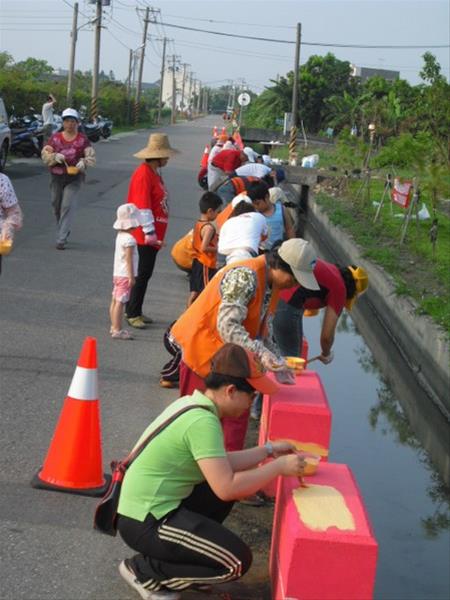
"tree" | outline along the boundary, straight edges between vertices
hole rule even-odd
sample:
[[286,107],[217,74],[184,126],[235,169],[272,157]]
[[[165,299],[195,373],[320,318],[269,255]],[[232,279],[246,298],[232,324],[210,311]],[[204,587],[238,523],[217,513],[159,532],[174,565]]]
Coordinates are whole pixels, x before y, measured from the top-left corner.
[[422,80],[429,83],[433,85],[439,82],[445,81],[445,78],[440,74],[441,68],[435,56],[429,52],[425,52],[422,57],[424,60],[424,65],[422,69],[419,74]]
[[12,55],[5,51],[1,52],[0,53],[0,70],[5,69],[12,66],[14,62]]
[[26,77],[32,78],[43,79],[43,78],[48,79],[48,76],[53,73],[53,68],[46,60],[42,60],[30,57],[22,61],[18,62],[15,66],[24,73]]
[[324,127],[327,112],[326,101],[332,95],[342,95],[346,90],[350,95],[355,95],[358,83],[351,76],[350,62],[338,60],[333,54],[329,53],[324,56],[311,56],[305,64],[301,66],[299,81],[300,88],[299,95],[299,116],[310,131],[317,132]]

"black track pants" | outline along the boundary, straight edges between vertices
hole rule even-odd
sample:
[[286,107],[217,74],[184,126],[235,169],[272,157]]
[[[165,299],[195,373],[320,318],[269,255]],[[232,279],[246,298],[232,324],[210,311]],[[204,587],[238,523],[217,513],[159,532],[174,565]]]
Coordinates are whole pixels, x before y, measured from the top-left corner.
[[249,569],[252,561],[251,551],[241,539],[221,524],[233,506],[233,502],[224,502],[217,498],[207,484],[203,483],[195,487],[191,496],[184,500],[178,509],[158,521],[150,513],[144,522],[122,516],[119,517],[118,528],[123,539],[130,547],[139,552],[130,561],[139,581],[149,590],[153,591],[165,588],[176,590],[183,590],[196,583],[219,584],[239,578]]

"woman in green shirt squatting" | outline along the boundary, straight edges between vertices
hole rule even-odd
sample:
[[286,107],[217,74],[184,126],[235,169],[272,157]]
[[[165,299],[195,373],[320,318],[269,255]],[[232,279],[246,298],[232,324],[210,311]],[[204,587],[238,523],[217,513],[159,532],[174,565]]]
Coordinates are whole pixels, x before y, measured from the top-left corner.
[[[239,578],[247,572],[252,562],[251,550],[239,537],[221,524],[232,510],[234,501],[252,495],[276,476],[300,476],[305,466],[305,455],[298,453],[290,443],[280,441],[260,447],[231,452],[225,452],[220,418],[237,417],[248,410],[256,393],[273,393],[278,387],[267,375],[255,355],[235,344],[226,344],[212,357],[210,373],[205,380],[207,388],[204,393],[197,391],[172,403],[144,432],[140,440],[188,404],[197,406],[180,415],[157,434],[129,467],[123,481],[118,511],[118,529],[125,543],[139,553],[120,563],[119,572],[128,584],[136,590],[144,600],[175,600],[180,598],[180,590],[200,589]],[[274,459],[259,466],[268,456]]]

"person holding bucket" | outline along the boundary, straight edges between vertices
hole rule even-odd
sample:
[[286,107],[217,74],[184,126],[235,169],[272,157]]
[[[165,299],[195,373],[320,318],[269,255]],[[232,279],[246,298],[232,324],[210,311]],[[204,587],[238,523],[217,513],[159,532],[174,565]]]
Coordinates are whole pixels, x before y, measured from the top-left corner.
[[180,152],[170,146],[168,136],[162,133],[154,133],[149,136],[147,146],[133,156],[144,160],[134,172],[130,182],[127,202],[135,205],[140,211],[141,226],[134,230],[133,234],[138,245],[138,272],[126,309],[127,319],[130,326],[139,329],[145,329],[153,320],[143,314],[143,305],[148,283],[153,273],[157,255],[164,243],[169,217],[168,194],[160,172],[162,167],[166,166],[170,158]]
[[124,542],[138,553],[131,558],[123,560],[119,566],[119,574],[145,600],[178,600],[182,590],[205,590],[212,585],[224,583],[241,578],[251,567],[252,553],[246,543],[222,524],[232,509],[234,501],[252,494],[277,476],[301,476],[305,468],[307,455],[297,452],[291,442],[279,441],[236,452],[226,452],[220,418],[236,418],[248,411],[255,393],[274,393],[278,387],[267,375],[256,355],[235,344],[225,344],[210,358],[204,392],[196,390],[192,395],[177,399],[153,421],[142,435],[136,447],[155,430],[160,429],[127,469],[122,484],[118,508],[117,528]]
[[86,136],[79,131],[79,115],[75,109],[67,108],[62,112],[63,130],[52,135],[43,148],[41,156],[43,161],[50,169],[50,184],[52,203],[57,224],[56,248],[64,251],[70,233],[74,214],[76,209],[78,193],[84,180],[87,167],[95,166],[95,152]]
[[284,355],[291,356],[300,356],[303,336],[303,314],[305,310],[314,311],[325,308],[320,337],[321,353],[318,359],[325,364],[329,364],[333,359],[334,355],[332,351],[337,323],[340,315],[344,308],[351,310],[358,297],[367,290],[369,281],[367,273],[364,268],[355,265],[343,266],[336,265],[317,258],[313,272],[317,283],[315,287],[302,284],[291,289],[282,290],[273,323],[273,330],[276,341]]

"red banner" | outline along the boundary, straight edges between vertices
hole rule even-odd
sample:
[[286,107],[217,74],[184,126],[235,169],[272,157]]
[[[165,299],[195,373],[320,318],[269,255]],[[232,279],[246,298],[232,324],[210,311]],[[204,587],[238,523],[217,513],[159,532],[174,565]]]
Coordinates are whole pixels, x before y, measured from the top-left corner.
[[403,208],[407,208],[409,206],[412,194],[413,185],[412,181],[406,181],[402,182],[397,178],[395,178],[391,196],[393,202],[394,202]]

